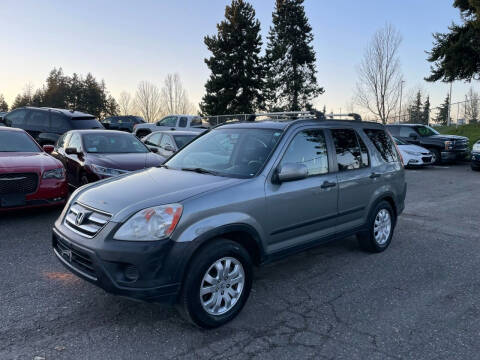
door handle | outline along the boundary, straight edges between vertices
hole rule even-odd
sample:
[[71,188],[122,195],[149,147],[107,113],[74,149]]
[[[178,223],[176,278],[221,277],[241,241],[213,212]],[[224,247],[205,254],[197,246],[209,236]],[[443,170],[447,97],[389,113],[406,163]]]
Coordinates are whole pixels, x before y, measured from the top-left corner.
[[331,187],[335,187],[336,185],[336,183],[334,182],[324,181],[322,185],[321,186],[322,189],[330,188]]
[[376,173],[371,173],[371,175],[369,177],[373,179],[375,178],[379,178],[381,175]]

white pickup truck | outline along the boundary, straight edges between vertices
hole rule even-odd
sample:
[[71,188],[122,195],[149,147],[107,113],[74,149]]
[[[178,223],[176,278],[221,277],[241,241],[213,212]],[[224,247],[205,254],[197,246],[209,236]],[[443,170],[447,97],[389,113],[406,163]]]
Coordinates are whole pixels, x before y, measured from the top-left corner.
[[154,123],[148,123],[136,124],[133,129],[133,134],[137,136],[138,138],[142,138],[153,132],[163,130],[183,130],[203,132],[207,129],[203,125],[201,117],[194,115],[169,115]]

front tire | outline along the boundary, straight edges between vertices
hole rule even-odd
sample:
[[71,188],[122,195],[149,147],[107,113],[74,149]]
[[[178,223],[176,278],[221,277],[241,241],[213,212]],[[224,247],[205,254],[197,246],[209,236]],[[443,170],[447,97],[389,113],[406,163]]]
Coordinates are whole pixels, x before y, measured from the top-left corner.
[[358,240],[361,248],[369,252],[379,253],[387,249],[391,242],[396,221],[395,214],[392,207],[388,201],[380,201],[375,207],[369,217],[368,224],[368,230],[357,235]]
[[480,166],[478,166],[471,164],[471,169],[474,171],[480,171]]
[[437,149],[430,149],[430,150],[432,154],[432,163],[436,165],[440,165],[442,162],[441,158],[441,154],[439,150]]
[[204,247],[193,259],[188,269],[183,285],[179,300],[178,308],[183,317],[201,328],[215,328],[228,322],[237,316],[247,301],[251,289],[253,274],[252,263],[249,253],[239,244],[227,239],[217,239]]

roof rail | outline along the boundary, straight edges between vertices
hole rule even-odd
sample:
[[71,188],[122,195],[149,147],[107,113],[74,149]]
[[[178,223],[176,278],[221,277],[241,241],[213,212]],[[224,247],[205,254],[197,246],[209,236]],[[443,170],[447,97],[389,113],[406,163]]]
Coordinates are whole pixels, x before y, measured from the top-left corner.
[[217,115],[211,116],[205,116],[201,119],[208,121],[212,120],[218,124],[228,123],[235,122],[251,122],[255,121],[259,118],[266,117],[275,120],[285,120],[299,118],[310,119],[325,120],[325,116],[323,112],[317,111],[311,110],[313,111],[297,111],[275,112],[256,113],[246,114]]
[[351,117],[356,121],[362,121],[362,119],[360,115],[356,113],[340,114],[336,114],[330,113],[332,114],[325,114],[325,117],[328,119],[332,119],[335,117]]

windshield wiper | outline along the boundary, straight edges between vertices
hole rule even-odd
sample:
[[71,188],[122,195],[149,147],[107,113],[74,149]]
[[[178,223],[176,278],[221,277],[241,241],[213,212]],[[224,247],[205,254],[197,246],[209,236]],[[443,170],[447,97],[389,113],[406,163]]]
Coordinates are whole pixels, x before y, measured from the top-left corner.
[[209,170],[202,168],[196,167],[198,168],[181,168],[182,171],[190,171],[199,173],[204,174],[216,175],[218,174],[214,171]]

